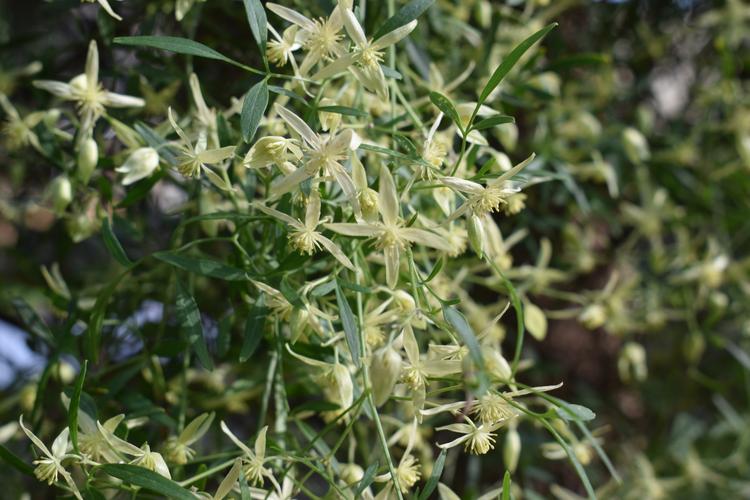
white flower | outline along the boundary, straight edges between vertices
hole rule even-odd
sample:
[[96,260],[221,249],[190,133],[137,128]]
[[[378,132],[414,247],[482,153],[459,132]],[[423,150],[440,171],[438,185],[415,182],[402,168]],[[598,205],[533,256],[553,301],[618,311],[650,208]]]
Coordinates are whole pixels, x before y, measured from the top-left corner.
[[155,149],[148,147],[143,147],[137,149],[131,153],[123,165],[115,169],[119,173],[126,174],[121,183],[125,186],[132,184],[142,179],[150,176],[158,166],[159,162],[159,157],[158,153]]
[[162,455],[157,452],[152,452],[149,445],[146,443],[140,448],[140,452],[131,463],[131,464],[140,466],[155,472],[168,479],[171,479],[171,475],[168,467]]
[[293,53],[303,45],[297,40],[301,37],[298,35],[299,27],[294,25],[284,30],[282,35],[279,35],[277,31],[269,24],[269,30],[275,39],[268,41],[267,45],[266,54],[268,61],[278,66],[285,66],[289,61],[297,72],[298,70]]
[[98,80],[99,66],[99,58],[96,41],[90,41],[85,67],[85,73],[75,77],[67,83],[48,80],[38,80],[33,82],[34,86],[47,91],[65,100],[75,101],[81,118],[81,131],[90,132],[95,122],[104,112],[105,107],[141,107],[145,105],[145,101],[140,98],[114,93],[104,89]]
[[534,160],[535,155],[533,153],[530,157],[496,178],[492,179],[484,186],[475,182],[455,177],[441,177],[441,182],[452,189],[469,195],[462,205],[450,215],[448,221],[454,220],[470,210],[479,217],[496,211],[508,204],[508,199],[520,190],[509,180]]
[[493,432],[505,423],[505,420],[500,421],[493,424],[482,424],[477,426],[470,418],[463,416],[467,423],[460,423],[452,424],[436,428],[436,430],[446,430],[463,434],[463,435],[447,443],[439,444],[437,446],[443,449],[451,448],[463,443],[466,450],[473,454],[485,454],[494,448],[496,434]]
[[349,128],[339,133],[330,135],[324,138],[314,133],[306,123],[296,114],[277,104],[275,110],[291,129],[301,136],[303,142],[304,166],[289,174],[271,187],[272,197],[278,197],[290,191],[301,183],[322,171],[334,177],[344,193],[352,203],[356,205],[356,188],[349,174],[339,162],[347,158],[350,152],[358,148],[361,139]]
[[16,109],[2,92],[0,92],[0,108],[6,113],[6,120],[2,127],[2,131],[6,138],[6,144],[9,150],[15,150],[30,144],[38,150],[42,150],[38,138],[33,129],[37,125],[44,120],[47,114],[46,112],[33,112],[22,118]]
[[[322,18],[312,20],[296,11],[269,1],[265,6],[277,15],[301,28],[298,37],[307,53],[299,68],[300,74],[305,77],[316,64],[342,55],[345,49],[339,44],[342,37],[340,33],[343,23],[341,5],[337,5],[326,20]],[[347,2],[351,7],[351,0]]]
[[233,434],[226,424],[222,421],[220,425],[222,431],[245,453],[242,458],[244,469],[244,475],[252,485],[262,484],[264,477],[268,478],[276,487],[278,485],[271,471],[263,465],[269,460],[265,455],[266,447],[266,435],[268,426],[264,426],[259,432],[254,444],[254,450],[252,450]]
[[253,205],[259,210],[288,224],[292,230],[289,234],[289,239],[293,247],[302,253],[312,254],[322,246],[338,261],[344,266],[351,270],[356,272],[355,268],[349,259],[335,243],[316,230],[320,222],[320,211],[321,205],[320,196],[317,190],[313,190],[307,200],[305,221],[303,222],[279,211],[261,204]]
[[70,447],[69,438],[69,429],[66,427],[57,437],[49,450],[40,439],[24,426],[22,415],[19,419],[19,424],[22,430],[33,443],[42,453],[44,457],[33,461],[37,466],[33,473],[39,480],[51,485],[57,481],[58,475],[62,476],[77,499],[82,500],[82,497],[71,475],[62,465],[62,461],[68,458],[79,458],[77,455],[67,454]]
[[355,46],[353,51],[339,58],[312,76],[312,80],[320,80],[331,77],[344,70],[349,68],[366,89],[377,94],[380,99],[388,101],[388,89],[384,74],[381,66],[384,50],[388,47],[396,43],[413,31],[417,24],[415,20],[390,32],[375,40],[367,39],[363,29],[353,12],[348,8],[343,11],[344,26]]
[[171,108],[168,108],[168,118],[172,126],[180,138],[180,142],[176,144],[181,153],[177,160],[178,164],[177,168],[180,173],[187,177],[194,177],[200,175],[201,171],[206,174],[210,181],[218,187],[225,190],[231,189],[218,174],[206,166],[207,163],[215,163],[220,162],[230,157],[234,154],[235,147],[231,146],[207,150],[207,139],[204,130],[199,134],[197,142],[194,146],[182,128],[176,122],[173,116]]
[[448,252],[452,250],[450,243],[443,238],[427,230],[410,227],[404,227],[404,221],[400,219],[398,197],[394,181],[387,167],[383,166],[380,173],[379,202],[379,209],[383,222],[367,223],[333,223],[324,225],[335,232],[349,236],[376,238],[379,246],[384,251],[386,272],[386,280],[389,287],[393,288],[397,285],[400,256],[401,251],[413,243],[416,243]]
[[276,136],[268,136],[260,139],[250,148],[243,161],[243,165],[247,168],[264,168],[275,164],[283,173],[292,173],[296,169],[291,161],[299,161],[303,155],[301,148],[297,145],[297,141],[293,139]]
[[167,459],[177,464],[185,464],[195,456],[195,451],[190,446],[201,438],[208,430],[213,420],[215,414],[213,412],[201,414],[189,423],[178,436],[169,438],[165,446],[165,454]]

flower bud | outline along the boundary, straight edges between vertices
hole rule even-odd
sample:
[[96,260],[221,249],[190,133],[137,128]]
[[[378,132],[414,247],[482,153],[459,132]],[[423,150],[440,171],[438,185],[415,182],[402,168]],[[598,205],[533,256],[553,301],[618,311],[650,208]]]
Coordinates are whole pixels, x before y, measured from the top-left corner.
[[736,148],[738,153],[745,167],[750,169],[750,134],[738,134],[736,141]]
[[627,127],[623,132],[622,137],[624,150],[626,155],[630,161],[636,164],[648,160],[650,156],[649,146],[645,137],[637,130],[631,127]]
[[519,461],[522,445],[520,436],[516,428],[516,425],[511,425],[508,430],[505,439],[503,451],[503,458],[506,469],[513,473],[515,472]]
[[473,215],[469,218],[468,225],[468,230],[469,240],[472,248],[480,258],[485,253],[485,245],[484,243],[485,239],[484,229],[479,216]]
[[137,181],[150,176],[158,166],[159,162],[159,157],[158,153],[155,149],[148,147],[139,148],[132,152],[123,165],[117,168],[115,171],[126,174],[121,183],[125,186],[129,185]]
[[620,354],[617,364],[619,374],[621,379],[626,382],[633,381],[642,381],[646,379],[647,375],[646,356],[646,352],[642,345],[635,342],[628,342],[623,348]]
[[98,162],[99,155],[98,150],[98,146],[95,140],[89,137],[82,141],[78,148],[77,167],[76,176],[84,185],[88,183],[91,176]]
[[342,481],[347,485],[353,485],[360,482],[364,475],[364,471],[361,466],[353,463],[349,463],[347,464],[343,464],[339,469],[339,476]]
[[700,332],[692,331],[685,337],[683,345],[683,351],[686,358],[690,363],[694,364],[698,362],[702,356],[706,345],[704,336]]
[[[318,115],[322,130],[325,131],[333,130],[337,129],[341,121],[341,114],[323,111],[319,111]],[[324,98],[320,100],[320,107],[332,106],[336,104],[332,99],[328,98]]]
[[378,193],[374,190],[368,187],[361,192],[359,196],[359,201],[364,219],[369,222],[376,221],[379,216],[379,202]]
[[485,368],[493,377],[502,381],[507,381],[511,380],[512,374],[511,366],[498,350],[488,347],[483,347],[482,352]]
[[370,363],[370,373],[372,381],[372,386],[373,394],[376,406],[380,407],[388,400],[396,383],[398,380],[401,372],[402,360],[401,356],[389,345],[375,352]]
[[57,215],[62,215],[69,204],[70,204],[73,198],[73,189],[69,178],[63,174],[54,179],[50,185],[50,194],[52,201],[53,209]]
[[590,330],[594,330],[604,325],[607,318],[606,308],[602,304],[594,303],[585,307],[578,317],[579,322],[585,327]]

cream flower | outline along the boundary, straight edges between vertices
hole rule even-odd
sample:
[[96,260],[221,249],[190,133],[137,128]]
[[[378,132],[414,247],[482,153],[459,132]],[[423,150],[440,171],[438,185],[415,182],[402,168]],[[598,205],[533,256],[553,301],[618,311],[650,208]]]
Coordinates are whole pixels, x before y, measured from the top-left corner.
[[213,420],[215,414],[213,412],[199,415],[188,424],[178,436],[169,438],[165,446],[165,455],[168,461],[181,465],[185,464],[195,456],[195,451],[190,446],[199,440],[208,430]]
[[244,454],[242,457],[244,475],[251,484],[255,485],[262,484],[265,478],[268,478],[274,485],[279,487],[270,469],[266,468],[265,463],[270,459],[265,456],[266,450],[266,437],[268,426],[264,426],[259,432],[254,443],[254,449],[252,450],[231,432],[231,431],[222,420],[220,426],[222,430]]
[[114,93],[104,89],[98,80],[99,66],[99,58],[96,41],[90,41],[85,67],[85,73],[75,77],[67,83],[48,80],[38,80],[33,82],[33,86],[47,91],[62,99],[76,102],[81,120],[82,137],[88,135],[97,119],[103,114],[105,107],[141,107],[145,105],[145,101],[140,98]]
[[480,455],[486,453],[494,448],[496,434],[493,432],[504,425],[505,421],[500,421],[493,424],[482,424],[478,426],[470,419],[464,416],[466,423],[460,423],[452,424],[436,428],[436,430],[444,430],[464,434],[448,443],[438,444],[438,447],[445,449],[451,448],[459,445],[463,443],[466,450],[473,454]]
[[126,175],[122,180],[123,187],[132,184],[151,175],[158,166],[159,162],[159,157],[158,153],[155,149],[148,147],[143,147],[135,150],[131,153],[123,164],[115,169],[118,173],[123,173]]
[[415,20],[388,33],[375,40],[367,39],[363,29],[353,12],[348,8],[343,11],[344,26],[355,46],[353,51],[336,59],[335,61],[312,76],[312,80],[320,80],[331,77],[348,68],[362,84],[369,91],[377,94],[380,99],[388,101],[388,88],[381,65],[383,58],[384,50],[388,47],[395,44],[412,32],[417,24]]
[[467,200],[449,216],[448,221],[454,220],[470,210],[474,215],[481,217],[486,214],[496,212],[507,205],[510,197],[520,190],[509,180],[534,160],[535,154],[531,156],[508,171],[490,181],[484,186],[475,182],[455,177],[442,177],[441,182],[452,189],[469,195]]
[[6,120],[2,127],[2,131],[6,138],[6,144],[9,150],[15,150],[30,145],[36,149],[41,151],[41,146],[38,138],[33,129],[37,125],[44,120],[47,115],[47,112],[33,112],[22,118],[16,109],[7,98],[5,94],[0,93],[0,108],[6,113]]
[[22,430],[33,443],[42,453],[44,457],[33,461],[37,466],[33,473],[39,480],[51,485],[57,481],[58,475],[62,476],[77,499],[82,500],[82,497],[71,475],[62,465],[62,461],[69,458],[78,458],[77,456],[67,453],[70,447],[69,438],[69,429],[66,427],[57,437],[49,450],[40,439],[24,426],[22,415],[19,419],[19,424]]
[[401,251],[414,243],[420,244],[440,250],[450,252],[452,248],[449,242],[432,232],[422,229],[410,227],[404,227],[404,222],[399,215],[399,209],[398,196],[394,181],[388,168],[383,166],[380,173],[379,201],[378,206],[383,222],[365,223],[333,223],[324,225],[335,232],[349,236],[375,238],[378,245],[384,252],[387,284],[391,288],[395,288],[398,282],[398,274]]
[[231,189],[222,178],[206,165],[208,163],[215,163],[220,162],[230,157],[234,154],[235,147],[231,146],[215,149],[206,150],[207,141],[205,132],[199,133],[198,140],[194,146],[182,128],[178,125],[173,116],[171,108],[168,109],[168,118],[173,128],[178,135],[181,141],[175,144],[181,153],[177,160],[178,164],[177,168],[180,173],[186,177],[194,177],[200,175],[201,172],[205,173],[211,182],[221,189]]
[[356,272],[355,268],[349,259],[343,252],[339,246],[316,230],[320,222],[320,213],[321,203],[320,196],[317,190],[313,190],[307,200],[305,221],[303,222],[279,211],[261,204],[254,205],[257,209],[269,215],[286,223],[292,230],[289,234],[289,239],[293,247],[302,253],[312,254],[322,246],[338,261],[345,267]]
[[357,203],[355,186],[350,176],[345,169],[339,162],[347,158],[350,152],[356,150],[361,140],[351,129],[347,129],[334,135],[329,135],[325,138],[313,132],[307,124],[296,114],[277,104],[275,110],[291,129],[301,136],[303,142],[304,165],[271,186],[272,197],[277,197],[287,193],[306,180],[316,175],[321,171],[333,176],[346,196],[353,204]]
[[[338,5],[334,8],[329,17],[325,19],[321,18],[312,20],[296,11],[269,1],[265,6],[280,17],[302,29],[297,36],[307,54],[298,68],[301,76],[306,76],[315,65],[339,56],[345,51],[340,43],[343,36],[340,32],[343,26],[342,11],[342,6]],[[351,5],[351,0],[348,0],[345,4]]]

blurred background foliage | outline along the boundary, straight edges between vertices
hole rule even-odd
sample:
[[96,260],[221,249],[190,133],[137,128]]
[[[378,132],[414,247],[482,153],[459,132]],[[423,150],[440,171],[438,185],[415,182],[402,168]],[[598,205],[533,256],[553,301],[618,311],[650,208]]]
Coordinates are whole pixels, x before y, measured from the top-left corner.
[[[471,100],[502,56],[519,41],[553,20],[560,24],[543,42],[543,48],[503,87],[496,110],[516,117],[517,125],[498,128],[493,144],[510,155],[535,151],[541,160],[540,172],[553,180],[526,188],[526,209],[514,218],[498,221],[505,236],[523,228],[529,235],[513,247],[509,277],[527,282],[526,295],[547,314],[548,331],[543,341],[531,341],[525,349],[536,365],[527,375],[535,381],[563,380],[562,398],[591,407],[597,414],[595,432],[624,480],[616,483],[585,441],[576,450],[603,498],[737,498],[750,496],[750,253],[750,102],[748,98],[750,5],[740,0],[511,1],[440,0],[425,15],[409,41],[399,68],[407,79],[405,94],[420,81],[457,99]],[[15,422],[20,408],[47,422],[66,419],[58,400],[79,367],[75,340],[64,355],[51,357],[37,337],[47,329],[77,330],[99,292],[120,273],[98,233],[104,202],[121,196],[111,174],[98,177],[65,220],[55,217],[47,191],[61,160],[16,147],[7,127],[0,157],[0,337],[9,339],[0,349],[4,385],[0,389],[0,422]],[[19,2],[0,2],[0,89],[21,113],[45,108],[51,97],[29,85],[33,76],[65,80],[78,74],[91,38],[99,43],[103,76],[112,89],[147,99],[146,116],[164,116],[168,104],[190,102],[186,75],[195,70],[211,106],[245,93],[253,79],[234,67],[152,51],[134,51],[111,44],[115,35],[170,34],[194,39],[256,67],[261,64],[238,1],[196,2],[182,22],[175,21],[173,0],[112,2],[125,21],[118,24],[94,5],[71,0]],[[92,394],[100,406],[165,421],[174,418],[159,409],[185,399],[198,409],[221,411],[241,421],[260,388],[249,381],[263,378],[264,365],[224,365],[215,373],[191,372],[187,383],[178,379],[179,366],[151,364],[153,358],[135,355],[148,343],[152,354],[170,356],[182,348],[163,339],[159,270],[125,283],[107,310],[109,365],[96,375],[109,394]],[[128,208],[128,216],[114,219],[122,242],[133,259],[166,247],[180,219],[169,213],[186,199],[165,182]],[[573,498],[583,492],[570,466],[544,460],[539,434],[522,427],[523,454],[515,477],[527,498]],[[222,288],[204,293],[200,306],[215,332],[233,327]],[[0,468],[5,494],[33,491],[32,498],[54,496],[7,467]],[[449,482],[467,498],[477,492],[477,466],[468,463]],[[39,269],[51,274],[56,263],[82,309],[72,308]],[[384,19],[385,2],[369,1],[367,22]],[[467,69],[467,61],[478,62],[472,76],[454,86],[448,83]],[[330,12],[330,1],[296,2],[321,13]],[[26,446],[0,433],[0,441],[27,457]],[[38,125],[40,142],[51,140],[49,128]],[[480,303],[495,300],[486,289],[473,299]],[[97,168],[112,171],[106,160]]]

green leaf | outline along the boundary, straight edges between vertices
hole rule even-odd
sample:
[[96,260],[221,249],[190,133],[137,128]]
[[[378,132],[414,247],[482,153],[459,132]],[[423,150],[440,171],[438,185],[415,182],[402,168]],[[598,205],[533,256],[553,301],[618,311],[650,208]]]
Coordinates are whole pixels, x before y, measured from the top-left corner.
[[12,299],[11,302],[29,332],[42,340],[49,345],[56,346],[56,340],[51,331],[31,306],[23,299],[19,297]]
[[511,500],[511,478],[510,473],[507,469],[503,477],[502,491],[502,500]]
[[428,283],[432,281],[437,275],[441,270],[445,262],[445,258],[440,258],[437,262],[433,267],[430,273],[426,279],[419,283],[423,285]]
[[354,498],[359,498],[362,492],[372,484],[374,480],[377,470],[379,464],[378,464],[377,460],[368,466],[364,473],[362,478],[354,491]]
[[79,453],[78,442],[78,414],[80,405],[82,389],[86,374],[88,361],[85,359],[77,378],[74,390],[68,409],[68,423],[71,442],[76,453]]
[[596,415],[592,410],[584,406],[576,404],[568,403],[558,400],[560,406],[555,406],[555,411],[561,419],[572,421],[578,421],[583,422],[595,419]]
[[464,343],[468,346],[470,356],[477,367],[480,371],[480,375],[483,379],[482,382],[486,382],[486,376],[484,372],[484,362],[483,357],[479,343],[471,327],[463,314],[454,307],[443,304],[443,315],[445,319],[459,335]]
[[203,330],[200,312],[194,299],[182,282],[178,278],[177,282],[176,305],[176,314],[182,330],[188,342],[193,348],[200,362],[206,370],[213,370],[213,363],[209,354]]
[[432,91],[429,95],[431,102],[456,124],[459,129],[463,132],[463,126],[461,122],[460,117],[454,105],[450,99],[438,92]]
[[480,121],[476,124],[472,126],[472,129],[477,130],[483,130],[491,128],[502,124],[513,123],[515,122],[515,118],[511,116],[499,114],[496,114]]
[[249,143],[252,139],[256,132],[261,120],[265,113],[269,98],[269,90],[265,79],[252,86],[244,98],[241,114],[241,127],[243,140]]
[[129,464],[106,464],[98,466],[98,469],[113,477],[120,479],[128,484],[140,487],[154,492],[163,495],[172,500],[195,500],[195,495],[175,482],[162,476],[157,473],[143,467]]
[[241,269],[230,266],[211,259],[189,256],[170,251],[157,252],[153,254],[154,257],[181,269],[197,274],[212,277],[229,281],[244,281],[248,279],[247,273]]
[[345,333],[345,336],[352,358],[358,368],[361,364],[361,360],[362,352],[358,332],[358,328],[356,319],[347,300],[342,291],[339,279],[336,277],[336,297],[339,309],[339,313]]
[[318,111],[323,112],[333,113],[350,116],[361,117],[366,118],[370,117],[369,113],[359,109],[345,106],[331,105],[333,106],[322,106],[318,108]]
[[261,294],[258,300],[251,309],[245,324],[244,338],[239,357],[240,362],[244,362],[251,357],[257,349],[263,336],[263,332],[265,325],[266,317],[268,312],[265,303],[264,295]]
[[153,175],[136,183],[128,190],[126,196],[115,206],[118,208],[125,208],[136,203],[145,197],[151,190],[156,183],[165,175],[163,171],[153,173]]
[[267,19],[265,11],[260,1],[261,0],[243,0],[248,21],[254,38],[261,51],[261,54],[265,61],[265,55],[267,39]]
[[23,474],[34,477],[34,469],[26,463],[20,458],[2,444],[0,444],[0,459]]
[[407,24],[417,18],[429,8],[433,4],[435,0],[413,0],[407,4],[396,12],[393,16],[386,20],[384,24],[375,32],[374,39],[377,39],[386,34],[398,28]]
[[126,36],[124,37],[114,37],[114,43],[122,45],[149,47],[173,52],[188,55],[223,61],[232,64],[241,64],[209,47],[199,42],[185,38],[168,36]]
[[476,106],[476,111],[483,104],[492,92],[501,82],[525,53],[536,43],[542,39],[547,33],[557,26],[557,23],[552,23],[533,34],[515,47],[494,71],[481,93]]
[[427,500],[437,486],[438,483],[442,474],[447,454],[447,449],[443,448],[433,466],[432,472],[422,492],[420,493],[419,500]]
[[133,262],[128,257],[113,231],[108,217],[105,217],[102,224],[102,234],[103,240],[110,254],[117,262],[126,267],[132,266]]
[[84,336],[84,350],[86,357],[96,363],[98,359],[99,350],[101,338],[101,331],[107,305],[110,299],[121,280],[129,273],[131,268],[129,268],[114,279],[103,289],[99,291],[94,307],[91,312]]

